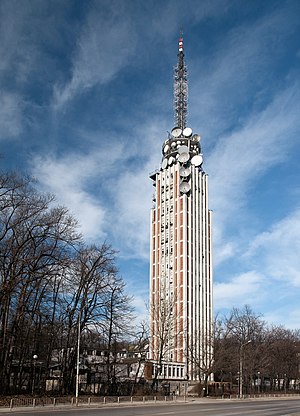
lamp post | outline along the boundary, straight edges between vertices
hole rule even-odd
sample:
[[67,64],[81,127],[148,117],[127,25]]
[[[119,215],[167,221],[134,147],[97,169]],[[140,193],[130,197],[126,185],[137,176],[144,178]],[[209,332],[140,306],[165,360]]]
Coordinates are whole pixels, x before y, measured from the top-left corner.
[[38,357],[35,353],[33,356],[33,373],[32,388],[32,395],[34,394],[35,384],[36,367],[36,361]]
[[287,391],[287,377],[285,373],[284,375],[284,392],[286,395]]
[[79,374],[80,356],[80,344],[81,326],[81,312],[82,310],[80,309],[78,318],[77,339],[77,350],[76,369],[76,390],[75,394],[76,400],[76,406],[78,405],[79,387]]
[[257,374],[258,376],[257,380],[258,390],[258,394],[260,394],[260,390],[261,382],[260,374],[259,370]]
[[82,310],[87,306],[86,303],[90,303],[92,299],[88,299],[87,301],[83,303],[79,311],[78,318],[77,337],[77,350],[76,369],[76,389],[75,394],[76,402],[76,406],[78,405],[79,389],[79,376],[80,356],[80,351],[81,331],[81,320]]
[[239,364],[239,398],[242,398],[243,392],[243,352],[244,346],[245,346],[250,343],[251,343],[251,340],[246,341],[248,342],[243,343],[240,345],[239,356],[240,361]]

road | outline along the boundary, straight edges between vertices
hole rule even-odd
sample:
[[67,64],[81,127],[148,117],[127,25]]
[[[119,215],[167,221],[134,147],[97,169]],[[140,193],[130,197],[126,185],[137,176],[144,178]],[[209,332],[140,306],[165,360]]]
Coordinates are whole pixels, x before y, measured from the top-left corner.
[[30,415],[39,416],[132,416],[240,416],[273,416],[300,415],[300,398],[292,399],[272,399],[264,400],[260,399],[256,400],[234,401],[210,400],[198,402],[158,404],[154,405],[145,405],[139,404],[133,405],[122,405],[82,408],[74,408],[38,409],[34,409],[30,408],[21,410],[15,409],[11,411],[0,412],[1,416],[14,413],[19,416],[26,416]]

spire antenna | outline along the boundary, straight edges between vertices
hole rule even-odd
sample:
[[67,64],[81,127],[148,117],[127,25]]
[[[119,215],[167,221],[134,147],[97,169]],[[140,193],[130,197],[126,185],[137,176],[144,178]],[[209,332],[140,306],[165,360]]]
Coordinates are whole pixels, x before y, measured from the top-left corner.
[[183,129],[186,127],[187,110],[188,92],[187,68],[184,62],[183,41],[183,33],[181,30],[178,45],[178,61],[174,71],[174,107],[175,125]]

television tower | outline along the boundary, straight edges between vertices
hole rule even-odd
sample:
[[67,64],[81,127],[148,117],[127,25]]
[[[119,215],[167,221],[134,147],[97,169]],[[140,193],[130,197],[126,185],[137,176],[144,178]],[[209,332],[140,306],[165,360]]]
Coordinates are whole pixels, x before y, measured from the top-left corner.
[[178,61],[174,71],[174,105],[175,125],[162,145],[162,157],[160,169],[150,175],[154,187],[153,204],[151,211],[150,256],[150,342],[149,357],[152,364],[152,378],[159,380],[201,380],[212,360],[212,335],[213,317],[212,294],[212,242],[211,238],[212,214],[208,207],[208,177],[202,168],[203,159],[199,135],[193,133],[191,128],[186,126],[188,93],[187,69],[184,62],[183,39],[181,35],[178,46]]

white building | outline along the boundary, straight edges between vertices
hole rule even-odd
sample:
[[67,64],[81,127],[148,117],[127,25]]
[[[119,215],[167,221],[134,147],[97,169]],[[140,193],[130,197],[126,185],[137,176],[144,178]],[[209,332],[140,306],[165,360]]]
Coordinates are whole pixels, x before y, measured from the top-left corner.
[[153,364],[153,376],[162,379],[203,380],[204,375],[212,360],[212,331],[213,317],[212,294],[212,267],[211,212],[208,208],[208,178],[202,167],[203,158],[201,153],[200,138],[199,134],[193,134],[192,129],[186,126],[187,102],[187,72],[184,60],[182,37],[179,41],[178,63],[175,68],[174,85],[175,126],[164,142],[162,148],[163,155],[160,169],[150,175],[154,186],[153,206],[151,210],[150,253],[150,313],[151,337],[149,357]]

